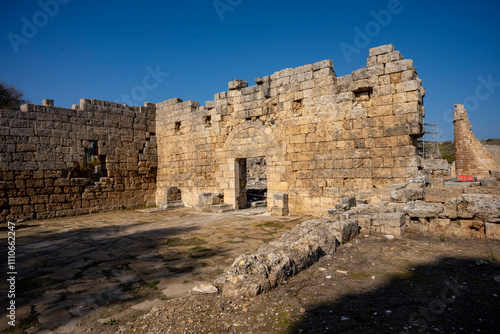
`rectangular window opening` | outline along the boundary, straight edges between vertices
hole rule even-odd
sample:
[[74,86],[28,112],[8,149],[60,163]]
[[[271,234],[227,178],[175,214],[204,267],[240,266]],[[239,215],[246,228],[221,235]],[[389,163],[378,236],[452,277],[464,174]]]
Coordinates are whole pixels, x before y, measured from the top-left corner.
[[205,120],[204,121],[205,127],[211,127],[211,116],[205,116]]
[[364,88],[354,92],[355,98],[355,102],[360,102],[369,101],[373,95],[373,88]]

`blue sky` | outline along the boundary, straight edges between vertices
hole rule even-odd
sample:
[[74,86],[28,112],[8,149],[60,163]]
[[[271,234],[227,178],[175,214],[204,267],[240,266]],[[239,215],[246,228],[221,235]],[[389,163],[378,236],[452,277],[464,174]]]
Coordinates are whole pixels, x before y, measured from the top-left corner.
[[[55,106],[70,107],[84,97],[140,105],[147,101],[155,103],[176,97],[203,102],[213,99],[215,93],[227,90],[227,82],[239,77],[254,85],[254,77],[264,76],[285,68],[294,67],[332,58],[337,76],[345,75],[365,65],[369,48],[390,43],[406,57],[413,59],[427,92],[424,102],[426,109],[426,123],[439,123],[442,140],[453,140],[452,108],[455,103],[466,104],[475,134],[479,139],[500,138],[500,19],[500,1],[424,1],[412,0],[368,1],[265,1],[255,0],[143,1],[44,0],[38,1],[3,1],[0,14],[0,78],[17,85],[33,103],[41,104],[43,98],[55,99]],[[351,45],[357,51],[346,54],[340,45]],[[366,35],[365,39],[355,38],[359,31]]]

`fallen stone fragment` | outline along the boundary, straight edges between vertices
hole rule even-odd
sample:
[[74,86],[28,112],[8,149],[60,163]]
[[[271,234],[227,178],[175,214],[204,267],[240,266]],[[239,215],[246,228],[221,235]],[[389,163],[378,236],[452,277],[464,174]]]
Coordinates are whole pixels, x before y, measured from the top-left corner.
[[195,286],[192,290],[196,292],[208,294],[211,294],[218,293],[219,290],[214,285],[210,284],[200,284],[202,285]]
[[236,297],[243,296],[252,297],[269,290],[285,282],[291,277],[315,263],[321,256],[335,252],[339,246],[353,238],[359,231],[358,223],[356,219],[335,220],[327,218],[309,220],[298,225],[279,239],[269,243],[267,247],[260,248],[256,254],[239,256],[226,274],[226,278],[222,289],[223,297]]
[[346,275],[349,273],[346,271],[340,270],[336,270],[336,272],[342,274]]

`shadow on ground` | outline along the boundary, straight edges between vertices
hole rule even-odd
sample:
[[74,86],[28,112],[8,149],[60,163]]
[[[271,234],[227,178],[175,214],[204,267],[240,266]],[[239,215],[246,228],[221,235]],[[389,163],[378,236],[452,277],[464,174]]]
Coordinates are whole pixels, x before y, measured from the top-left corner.
[[[16,239],[17,245],[16,269],[18,273],[16,284],[17,293],[16,300],[17,316],[27,319],[17,329],[38,326],[49,329],[62,328],[62,332],[73,332],[78,320],[103,306],[131,301],[135,304],[148,299],[161,297],[162,281],[170,279],[182,280],[184,276],[203,268],[207,259],[224,254],[224,250],[203,247],[203,240],[189,237],[189,233],[196,231],[198,226],[184,226],[164,228],[150,223],[137,223],[62,231],[44,231],[35,235],[21,236]],[[7,286],[4,281],[0,285],[1,291],[7,291]],[[66,328],[71,322],[75,323]]]
[[447,257],[434,264],[412,268],[406,273],[393,277],[388,283],[373,291],[368,291],[364,293],[343,295],[341,299],[330,303],[326,302],[329,292],[325,291],[321,304],[311,305],[302,321],[293,326],[291,333],[499,333],[500,323],[500,283],[493,279],[500,274],[500,267],[497,260],[489,262],[483,259],[469,260]]

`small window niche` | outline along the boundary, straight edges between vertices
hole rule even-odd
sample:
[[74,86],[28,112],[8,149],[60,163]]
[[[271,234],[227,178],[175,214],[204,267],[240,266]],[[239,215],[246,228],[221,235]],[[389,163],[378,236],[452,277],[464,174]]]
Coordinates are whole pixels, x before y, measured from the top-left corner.
[[364,88],[354,92],[354,96],[356,104],[357,103],[369,101],[372,98],[373,94],[373,88]]
[[205,116],[204,121],[205,128],[210,128],[212,125],[211,120],[211,116],[209,115],[207,116]]
[[179,121],[177,122],[175,122],[175,126],[174,129],[176,133],[180,133],[181,129],[181,122]]
[[[86,177],[91,179],[92,183],[99,181],[99,179],[107,174],[106,161],[106,156],[101,154],[100,155],[99,142],[96,140],[91,140],[88,148],[85,148],[85,154],[83,160],[82,166],[79,175]],[[103,148],[106,144],[102,143]]]
[[292,107],[292,111],[294,115],[301,115],[303,110],[303,101],[304,100],[301,99],[293,101]]

